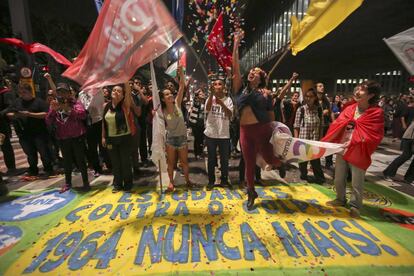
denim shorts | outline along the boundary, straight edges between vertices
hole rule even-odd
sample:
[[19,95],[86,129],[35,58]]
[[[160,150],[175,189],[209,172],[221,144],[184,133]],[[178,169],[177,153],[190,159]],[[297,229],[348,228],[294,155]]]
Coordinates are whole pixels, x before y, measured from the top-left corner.
[[166,144],[176,149],[180,149],[185,147],[186,145],[187,147],[187,138],[184,134],[183,136],[176,136],[168,137],[167,135]]

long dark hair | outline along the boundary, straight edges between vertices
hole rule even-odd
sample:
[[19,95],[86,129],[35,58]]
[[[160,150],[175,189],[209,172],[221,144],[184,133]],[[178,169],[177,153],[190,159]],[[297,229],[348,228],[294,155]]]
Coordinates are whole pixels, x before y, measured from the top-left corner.
[[[319,107],[320,105],[318,95],[314,88],[310,88],[306,91],[305,96],[306,98],[306,95],[309,91],[310,92],[313,94],[315,100],[314,101],[314,106]],[[306,99],[306,104],[308,104],[307,100]]]
[[[128,128],[124,111],[123,106],[124,102],[124,98],[114,107],[112,106],[112,102],[108,102],[105,107],[104,110],[104,117],[108,111],[109,110],[111,110],[111,112],[115,112],[115,120],[116,128],[117,132],[115,133],[120,134],[125,133],[128,129]],[[105,120],[105,125],[107,125],[106,121]]]

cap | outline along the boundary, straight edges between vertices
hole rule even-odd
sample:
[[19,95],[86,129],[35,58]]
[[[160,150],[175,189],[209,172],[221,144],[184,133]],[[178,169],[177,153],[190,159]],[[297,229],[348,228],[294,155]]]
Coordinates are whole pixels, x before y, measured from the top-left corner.
[[56,90],[59,91],[59,90],[63,90],[70,91],[69,85],[66,83],[58,83],[57,86]]

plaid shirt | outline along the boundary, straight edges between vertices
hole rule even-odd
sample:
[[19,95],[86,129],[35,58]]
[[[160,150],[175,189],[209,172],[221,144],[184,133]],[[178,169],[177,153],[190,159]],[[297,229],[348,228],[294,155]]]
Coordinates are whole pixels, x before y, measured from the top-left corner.
[[299,128],[299,137],[297,138],[319,141],[320,137],[320,131],[321,121],[318,113],[318,109],[313,110],[309,110],[308,104],[302,106],[297,110],[294,124],[294,128]]

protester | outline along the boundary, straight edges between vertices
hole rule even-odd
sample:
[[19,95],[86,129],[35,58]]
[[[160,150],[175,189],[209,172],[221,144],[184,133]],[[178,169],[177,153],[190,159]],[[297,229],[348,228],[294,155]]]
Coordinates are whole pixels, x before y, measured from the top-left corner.
[[394,113],[392,125],[392,134],[394,139],[401,139],[404,132],[404,115],[406,112],[407,104],[405,100],[405,95],[401,94],[398,100],[394,105]]
[[284,87],[279,90],[274,96],[275,96],[273,102],[273,108],[275,116],[275,120],[284,123],[285,125],[287,121],[285,117],[285,113],[284,111],[286,102],[289,105],[288,101],[285,101],[285,96],[290,89],[294,81],[297,79],[298,75],[295,71],[289,80],[284,86]]
[[141,92],[141,82],[139,79],[135,78],[129,82],[129,86],[131,89],[131,98],[134,105],[132,105],[134,122],[136,130],[135,134],[131,136],[131,153],[133,172],[135,178],[139,177],[140,173],[139,156],[140,151],[141,131],[143,131],[140,121],[140,117],[142,116],[143,98],[139,95],[143,92]]
[[111,101],[111,92],[109,88],[110,87],[104,87],[103,86],[102,91],[104,98],[104,100],[105,104]]
[[285,123],[289,128],[292,133],[294,133],[294,123],[296,115],[296,113],[301,104],[299,101],[300,96],[300,92],[296,91],[295,92],[294,91],[290,100],[284,102],[284,107],[283,111],[284,113]]
[[182,165],[186,184],[190,189],[193,185],[189,178],[188,150],[187,141],[187,131],[183,114],[181,110],[183,96],[185,88],[185,79],[182,67],[179,67],[177,72],[179,76],[179,89],[176,98],[174,98],[173,91],[167,88],[161,91],[160,92],[161,107],[163,112],[166,129],[166,146],[169,184],[166,192],[172,192],[175,188],[173,171],[177,163],[177,155]]
[[[305,139],[317,141],[321,138],[323,121],[322,107],[320,105],[317,94],[313,88],[310,88],[305,94],[305,104],[299,108],[296,114],[294,126],[294,137],[302,139]],[[320,159],[315,159],[310,161],[312,169],[314,174],[314,178],[312,179],[308,177],[307,161],[299,163],[300,175],[300,179],[321,184],[325,183],[325,178],[321,166]]]
[[78,98],[81,103],[87,112],[86,126],[87,126],[86,134],[87,148],[87,155],[89,166],[93,168],[94,172],[94,177],[98,177],[102,173],[102,169],[99,158],[98,151],[98,146],[100,152],[102,148],[101,140],[102,128],[103,111],[102,107],[104,104],[104,96],[100,91],[94,95],[92,95],[87,91],[80,91]]
[[12,106],[7,109],[7,116],[14,121],[13,122],[15,130],[19,138],[19,142],[25,154],[26,154],[29,165],[28,176],[39,176],[39,171],[37,166],[38,162],[38,153],[40,154],[45,174],[49,176],[54,174],[52,163],[52,159],[50,155],[48,133],[45,120],[48,110],[47,103],[43,100],[34,96],[32,88],[29,84],[19,84],[19,97]]
[[86,127],[85,123],[86,117],[86,111],[80,102],[75,100],[72,95],[69,86],[65,83],[59,83],[57,86],[57,100],[52,100],[50,103],[50,107],[46,119],[47,125],[55,125],[56,129],[56,136],[60,143],[64,161],[65,179],[65,183],[62,187],[60,192],[64,193],[72,188],[72,165],[75,162],[82,176],[83,188],[86,192],[90,189],[85,158],[86,153],[85,142]]
[[[330,103],[325,93],[325,88],[323,83],[320,82],[316,84],[317,94],[319,102],[319,104],[322,109],[322,122],[321,120],[322,136],[326,134],[331,122],[332,122],[331,107]],[[333,162],[332,155],[330,155],[325,157],[325,168],[329,170],[331,170],[333,165]]]
[[148,115],[151,111],[149,108],[149,102],[148,97],[144,94],[146,94],[146,88],[139,79],[135,78],[134,81],[134,90],[133,88],[135,94],[139,99],[141,110],[141,114],[138,118],[139,128],[139,147],[140,159],[143,167],[148,167],[149,165],[148,155],[147,136],[147,119]]
[[384,112],[384,117],[385,121],[384,126],[384,134],[386,135],[388,131],[388,130],[392,129],[392,124],[393,120],[394,110],[392,106],[393,103],[391,99],[388,99],[386,98],[382,108]]
[[217,148],[218,146],[220,157],[221,181],[221,186],[230,186],[228,179],[228,171],[230,152],[230,121],[233,114],[233,103],[230,97],[225,96],[225,82],[224,78],[218,78],[213,80],[212,81],[212,85],[210,89],[210,93],[205,105],[206,115],[207,113],[206,126],[204,133],[206,138],[206,142],[208,155],[208,183],[207,190],[211,190],[215,183],[215,168],[217,161]]
[[332,102],[331,103],[331,121],[334,121],[339,115],[342,109],[342,104],[341,99],[339,95],[335,95]]
[[414,96],[408,96],[407,99],[407,106],[403,115],[402,126],[405,131],[414,119]]
[[132,101],[130,86],[127,84],[123,85],[115,85],[112,90],[111,101],[105,105],[103,116],[104,118],[102,128],[102,145],[108,149],[112,165],[112,171],[114,176],[113,183],[114,189],[111,191],[115,193],[122,190],[126,191],[130,191],[133,185],[132,164],[131,153],[132,137],[136,132],[133,115],[133,107],[134,105]]
[[[8,194],[8,189],[5,182],[4,181],[2,177],[1,171],[0,173],[0,196],[4,196]],[[0,146],[2,146],[5,140],[6,136],[6,135],[0,132]]]
[[15,96],[13,91],[3,83],[4,80],[0,82],[0,133],[5,134],[4,140],[0,147],[2,151],[5,164],[7,168],[7,174],[10,175],[14,174],[16,171],[16,167],[15,156],[13,148],[11,144],[10,137],[11,139],[12,131],[10,125],[10,121],[6,114],[9,107],[13,104],[15,100]]
[[194,138],[194,155],[196,160],[202,158],[203,154],[204,142],[204,134],[203,134],[205,127],[204,121],[205,103],[205,95],[202,89],[200,89],[195,92],[194,98],[191,105],[189,113],[189,126],[191,127]]
[[362,201],[363,187],[366,170],[371,165],[371,156],[380,143],[383,137],[384,119],[383,111],[377,104],[381,90],[380,84],[371,80],[363,82],[357,86],[354,92],[354,103],[345,108],[337,119],[332,124],[327,134],[321,141],[328,142],[343,143],[345,149],[343,153],[336,155],[335,177],[334,182],[336,190],[336,199],[326,203],[332,206],[345,206],[346,202],[346,181],[349,167],[351,169],[352,177],[352,193],[350,201],[350,215],[353,217],[359,217],[362,206]]
[[252,68],[249,72],[247,79],[248,84],[243,90],[239,60],[239,54],[238,50],[242,36],[242,32],[236,32],[234,36],[233,59],[233,93],[238,95],[237,101],[237,105],[240,116],[240,142],[246,167],[245,172],[248,188],[247,187],[248,196],[247,207],[250,211],[254,206],[254,202],[258,195],[257,194],[254,187],[254,176],[256,161],[256,157],[259,153],[266,163],[272,166],[281,166],[281,162],[273,154],[273,146],[269,142],[273,132],[271,122],[274,121],[274,116],[271,96],[269,90],[265,89],[266,83],[266,74],[261,68]]
[[[411,158],[414,153],[414,121],[411,121],[410,125],[406,130],[402,138],[401,143],[402,154],[393,160],[383,172],[384,178],[388,181],[392,181],[396,174],[398,169],[402,165]],[[414,181],[414,158],[411,163],[404,176],[404,180],[408,185]]]

